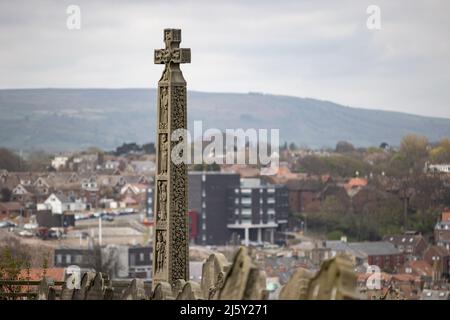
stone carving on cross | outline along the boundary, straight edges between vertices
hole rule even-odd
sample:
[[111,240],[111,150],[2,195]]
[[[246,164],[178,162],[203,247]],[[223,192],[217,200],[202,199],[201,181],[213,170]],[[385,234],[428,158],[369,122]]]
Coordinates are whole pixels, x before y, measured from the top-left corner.
[[154,290],[160,284],[166,282],[174,285],[178,280],[189,281],[189,241],[188,226],[186,217],[187,211],[187,171],[186,164],[176,164],[171,161],[171,136],[174,131],[180,129],[187,129],[186,82],[180,69],[180,63],[189,63],[191,59],[191,49],[180,48],[181,36],[181,30],[168,28],[164,30],[165,49],[154,50],[154,64],[164,64],[164,70],[158,83],[157,114],[157,172],[155,178],[155,201],[154,205],[155,219],[155,224],[153,255],[153,274],[152,285]]
[[179,48],[181,40],[181,29],[164,29],[164,40],[166,48],[164,49],[156,49],[154,52],[154,64],[168,64],[172,63],[174,64],[187,63],[191,63],[191,53],[189,48]]

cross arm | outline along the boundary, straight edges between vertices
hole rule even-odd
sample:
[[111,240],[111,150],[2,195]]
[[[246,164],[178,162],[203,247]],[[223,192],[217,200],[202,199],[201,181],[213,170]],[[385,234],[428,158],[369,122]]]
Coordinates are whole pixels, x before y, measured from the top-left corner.
[[158,49],[154,51],[154,63],[157,64],[165,64],[170,62],[177,63],[190,63],[191,61],[191,54],[190,49],[180,48],[175,48],[173,49]]

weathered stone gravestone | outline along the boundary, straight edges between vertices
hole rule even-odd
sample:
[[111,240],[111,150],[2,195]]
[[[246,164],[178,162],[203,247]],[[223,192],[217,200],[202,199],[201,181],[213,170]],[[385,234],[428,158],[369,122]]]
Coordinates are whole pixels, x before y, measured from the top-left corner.
[[215,294],[222,288],[224,281],[226,273],[230,266],[230,264],[224,255],[220,253],[213,253],[207,258],[203,264],[202,271],[201,288],[204,299],[214,299]]
[[329,260],[323,262],[320,269],[314,277],[310,281],[307,293],[307,299],[314,300],[336,300],[359,299],[359,296],[356,290],[356,276],[353,270],[353,264],[346,258],[341,256],[337,256]]
[[98,272],[95,276],[93,280],[92,284],[89,288],[86,295],[86,300],[104,300],[105,289],[103,276],[102,273]]
[[124,288],[122,295],[121,300],[144,300],[146,299],[144,282],[142,279],[133,279],[130,284],[125,290]]
[[176,298],[182,292],[184,285],[185,287],[186,281],[182,279],[178,279],[172,287],[172,296]]
[[186,141],[185,131],[179,134],[180,129],[187,129],[186,90],[186,82],[180,69],[180,63],[190,63],[190,49],[183,49],[179,47],[181,40],[181,29],[164,29],[164,35],[165,49],[155,50],[154,59],[155,64],[164,64],[165,68],[158,84],[156,156],[155,199],[155,225],[153,253],[153,289],[161,282],[167,282],[173,286],[178,279],[189,280],[189,263],[187,201],[187,169],[185,160],[180,163],[172,158],[172,151],[176,152],[177,158],[184,159],[186,150],[173,150],[180,141]]
[[182,289],[179,293],[176,298],[178,300],[203,300],[203,296],[200,284],[197,283],[192,281],[187,281],[184,285]]
[[302,268],[298,268],[294,273],[286,284],[282,288],[280,294],[278,298],[281,300],[303,300],[307,299],[307,294],[310,281],[313,277],[314,273],[306,269]]
[[73,296],[73,300],[85,300],[88,291],[91,286],[96,274],[95,272],[88,272],[84,273],[81,279],[80,285],[80,289],[75,289],[74,292]]
[[231,266],[227,273],[222,287],[217,294],[216,299],[223,300],[261,300],[267,298],[266,284],[266,280],[264,272],[258,269],[253,263],[251,258],[248,253],[248,249],[242,246],[236,253]]
[[115,289],[108,287],[104,290],[104,296],[103,300],[114,300],[114,290]]
[[56,298],[56,293],[53,287],[53,281],[50,280],[45,277],[44,276],[40,283],[38,288],[38,292],[37,299],[40,300],[55,300]]
[[174,300],[173,294],[172,291],[172,287],[169,283],[165,282],[159,282],[154,289],[152,295],[151,300]]
[[69,289],[65,283],[62,287],[60,296],[60,300],[73,300],[74,296],[75,289]]

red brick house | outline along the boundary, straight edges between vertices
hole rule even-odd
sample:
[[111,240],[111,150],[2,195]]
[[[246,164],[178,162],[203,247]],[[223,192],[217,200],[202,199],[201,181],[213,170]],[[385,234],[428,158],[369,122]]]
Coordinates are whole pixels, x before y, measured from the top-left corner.
[[428,244],[424,237],[420,233],[412,232],[405,232],[404,234],[390,235],[384,237],[383,240],[392,243],[400,251],[404,253],[406,258],[411,259],[417,259],[421,258],[424,252],[427,248]]
[[450,276],[449,271],[450,273],[450,251],[444,247],[433,245],[425,250],[424,255],[424,260],[428,262],[431,266],[436,266],[441,273],[441,277],[449,278]]
[[397,271],[400,273],[408,274],[419,277],[421,280],[422,284],[427,283],[431,283],[433,274],[433,267],[427,261],[423,260],[418,260],[414,261],[408,261]]
[[442,213],[442,217],[441,221],[450,221],[450,209],[448,209]]
[[450,250],[450,211],[447,211],[442,213],[442,219],[435,226],[434,231],[434,235],[435,243],[439,246],[444,247],[448,250]]
[[125,199],[133,199],[135,203],[140,205],[144,205],[146,201],[147,193],[148,186],[144,184],[134,183],[128,183],[122,188],[120,192],[121,197],[125,202]]
[[393,245],[386,241],[375,241],[373,242],[359,242],[349,243],[349,247],[358,252],[362,253],[366,258],[368,264],[378,266],[381,270],[389,272],[395,271],[399,268],[404,264],[405,260],[404,254],[400,251]]
[[309,210],[319,210],[320,208],[321,181],[313,179],[295,179],[287,181],[286,186],[289,191],[289,205],[292,212],[300,213]]
[[26,211],[24,207],[21,203],[17,202],[0,202],[0,219],[8,218],[18,216]]

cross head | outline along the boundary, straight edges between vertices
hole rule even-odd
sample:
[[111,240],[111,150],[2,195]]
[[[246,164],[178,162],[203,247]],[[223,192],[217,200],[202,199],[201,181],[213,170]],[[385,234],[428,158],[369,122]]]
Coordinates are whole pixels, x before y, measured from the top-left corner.
[[156,49],[154,52],[154,64],[166,64],[173,63],[177,64],[182,63],[191,63],[191,56],[190,49],[180,48],[179,47],[181,40],[181,29],[164,29],[164,40],[166,48],[164,49]]

